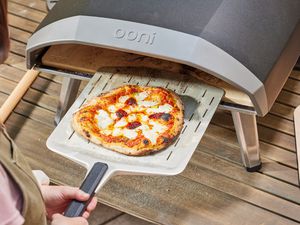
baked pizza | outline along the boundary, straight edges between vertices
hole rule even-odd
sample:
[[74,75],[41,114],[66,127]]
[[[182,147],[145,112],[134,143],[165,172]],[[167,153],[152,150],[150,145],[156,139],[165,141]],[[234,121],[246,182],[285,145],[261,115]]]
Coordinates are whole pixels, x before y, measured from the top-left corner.
[[132,85],[125,85],[93,98],[85,104],[73,114],[72,126],[76,132],[92,142],[126,155],[145,155],[165,148],[171,144],[181,132],[184,120],[183,105],[179,97],[173,92],[167,89],[159,87],[152,87]]

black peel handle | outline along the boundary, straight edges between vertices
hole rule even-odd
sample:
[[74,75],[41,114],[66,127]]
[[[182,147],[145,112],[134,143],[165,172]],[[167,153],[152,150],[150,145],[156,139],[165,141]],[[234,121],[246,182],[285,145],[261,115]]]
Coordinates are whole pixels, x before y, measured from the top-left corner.
[[64,214],[67,217],[75,217],[82,216],[82,215],[86,209],[87,206],[93,197],[95,193],[95,190],[102,179],[104,175],[108,168],[107,164],[99,162],[98,162],[96,163],[95,163],[83,182],[80,188],[80,189],[89,194],[90,194],[90,196],[88,200],[83,202],[84,201],[72,200],[72,201],[67,208]]

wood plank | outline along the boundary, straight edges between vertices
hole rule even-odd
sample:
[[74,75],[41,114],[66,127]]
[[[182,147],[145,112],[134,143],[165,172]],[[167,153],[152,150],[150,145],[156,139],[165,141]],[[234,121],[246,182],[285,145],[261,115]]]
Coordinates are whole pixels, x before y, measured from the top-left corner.
[[290,106],[294,108],[298,106],[299,104],[300,106],[300,95],[295,94],[284,90],[282,90],[278,97],[276,101],[286,105]]
[[[203,168],[198,162],[197,164],[197,159],[192,160],[188,167],[182,174],[185,177],[197,182],[200,182],[205,185],[215,189],[224,193],[226,193],[250,203],[268,210],[282,216],[286,216],[300,222],[300,216],[298,212],[300,208],[299,204],[296,204],[275,196],[266,192],[247,185],[239,181],[233,181],[232,179],[228,178],[222,174],[215,173],[208,169]],[[299,201],[300,194],[298,189],[295,193]],[[214,180],[209,178],[214,177]]]
[[[261,173],[250,173],[246,172],[242,165],[233,164],[216,156],[203,151],[203,148],[205,148],[205,144],[200,145],[189,163],[190,166],[197,167],[197,171],[192,172],[191,176],[199,176],[204,168],[207,173],[212,173],[206,170],[209,170],[220,175],[210,175],[206,178],[203,177],[199,182],[207,185],[211,182],[218,182],[222,181],[225,177],[229,178],[234,181],[229,181],[236,186],[231,190],[223,191],[227,193],[238,191],[243,188],[247,188],[251,187],[273,195],[273,197],[279,197],[295,203],[300,204],[300,195],[299,188],[273,178]],[[245,187],[238,188],[240,184],[236,184],[235,181],[240,183],[249,186]],[[220,189],[223,184],[216,184],[215,189]],[[239,198],[243,199],[249,202],[252,200],[246,200],[247,196],[240,196]],[[265,203],[265,208],[261,205],[264,209],[269,206],[272,207],[271,205]],[[260,193],[262,199],[264,198],[263,193]],[[209,177],[214,177],[214,179],[210,179]],[[251,192],[255,190],[250,190],[247,192]],[[267,198],[272,198],[271,196],[267,196]],[[223,182],[229,182],[228,180]],[[252,203],[256,205],[256,203]],[[219,177],[217,176],[222,175]]]
[[47,13],[47,11],[45,1],[29,0],[10,0],[10,2],[13,2],[18,3],[31,8],[37,10]]
[[[48,79],[43,78],[39,75],[35,81],[33,83],[31,87],[38,90],[42,91],[44,93],[55,96],[59,96],[58,95],[60,91],[61,85]],[[0,65],[0,77],[4,78],[11,81],[18,82],[19,82],[25,73],[25,71],[3,64],[4,65]]]
[[[58,101],[57,97],[43,94],[43,93],[38,91],[31,88],[30,88],[27,92],[23,97],[23,99],[29,102],[34,103],[44,108],[46,108],[54,112],[56,112],[57,104],[58,106]],[[12,92],[12,91],[16,85],[16,83],[15,82],[9,81],[0,77],[0,88],[1,92],[8,94]]]
[[[242,163],[240,153],[240,148],[236,136],[234,132],[228,129],[222,128],[213,124],[210,124],[203,137],[200,143],[201,146],[204,146],[202,150],[206,152],[217,156],[228,161],[242,166]],[[262,167],[265,169],[262,170],[265,174],[292,184],[297,184],[297,172],[296,170],[278,163],[272,165],[272,167],[268,167],[268,162],[275,162],[262,157],[263,161],[263,165],[265,164],[267,165]],[[274,154],[276,154],[276,150],[285,151],[280,148],[276,148],[278,149],[274,149]],[[260,149],[263,153],[265,150],[263,144]],[[293,155],[295,160],[295,153],[294,155]]]
[[26,19],[32,21],[39,23],[46,15],[47,14],[40,11],[34,10],[32,8],[19,4],[9,1],[8,2],[8,12],[10,13]]
[[26,69],[27,69],[24,61],[24,57],[17,55],[11,52],[10,51],[9,56],[4,63],[12,66],[23,70],[26,71]]
[[299,95],[300,93],[300,81],[293,79],[289,78],[285,84],[283,88],[285,90],[287,90],[294,93]]
[[291,73],[290,77],[300,81],[300,70],[293,70]]
[[[215,225],[222,224],[244,224],[246,220],[248,224],[285,224],[296,223],[260,208],[258,208],[237,198],[191,180],[182,176],[166,177],[155,176],[141,177],[135,176],[130,178],[130,182],[125,176],[117,176],[108,183],[100,194],[101,197],[111,202],[117,203],[118,207],[131,209],[125,212],[134,211],[135,215],[139,215],[139,213],[145,217],[159,222],[165,224],[211,224]],[[127,201],[119,201],[123,196],[127,196]],[[153,189],[153,185],[160,189]],[[141,204],[143,208],[141,211]]]
[[142,221],[136,217],[130,216],[132,215],[124,214],[115,219],[104,224],[107,225],[121,225],[119,224],[126,225],[149,225],[154,224],[147,221]]
[[[283,133],[280,131],[276,130],[260,125],[258,125],[258,127],[259,139],[267,143],[269,143],[280,147],[291,151],[295,152],[295,148],[294,137],[290,135]],[[234,127],[232,119],[230,114],[228,113],[224,113],[216,112],[212,120],[212,123],[221,126],[228,128],[234,131]]]
[[11,26],[9,26],[10,38],[14,40],[16,40],[25,44],[26,44],[28,39],[31,35],[31,33]]
[[289,120],[292,121],[293,121],[293,114],[294,108],[280,103],[279,102],[275,102],[271,109],[269,113],[275,115],[276,115]]
[[[14,112],[24,116],[28,118],[44,124],[48,126],[52,124],[51,128],[52,127],[54,127],[54,119],[55,113],[44,108],[43,108],[36,106],[38,105],[32,104],[23,100],[20,101],[20,102],[14,110]],[[7,98],[8,96],[8,94],[3,94],[5,93],[0,92],[0,105],[2,105]]]
[[38,24],[38,23],[32,21],[26,20],[25,20],[22,18],[12,14],[8,14],[8,24],[11,26],[18,27],[18,28],[31,33],[37,28]]
[[[94,225],[109,224],[110,222],[116,220],[114,219],[120,217],[118,216],[126,215],[118,210],[114,209],[103,204],[98,204],[96,208],[90,216],[88,220],[88,221],[90,225]],[[128,219],[123,222],[130,222],[130,218],[128,218]],[[138,222],[142,222],[138,219],[137,220]]]
[[279,117],[271,114],[267,114],[267,115],[262,118],[263,117],[257,117],[257,123],[266,127],[271,128],[278,131],[282,132],[289,135],[294,136],[294,124],[293,122]]
[[26,45],[22,43],[17,41],[11,40],[10,43],[10,51],[13,53],[15,53],[21,56],[25,57],[25,53]]

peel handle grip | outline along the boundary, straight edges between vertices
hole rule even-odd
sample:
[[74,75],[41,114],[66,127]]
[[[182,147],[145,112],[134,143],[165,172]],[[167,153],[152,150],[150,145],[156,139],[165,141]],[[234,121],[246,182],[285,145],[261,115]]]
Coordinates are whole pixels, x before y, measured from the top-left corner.
[[82,216],[82,215],[86,209],[87,206],[93,197],[95,193],[95,190],[102,179],[104,175],[108,168],[107,164],[99,162],[98,162],[93,165],[93,166],[80,187],[80,189],[89,194],[90,194],[90,196],[88,200],[83,202],[84,201],[72,200],[71,202],[67,208],[64,214],[67,217],[75,217]]

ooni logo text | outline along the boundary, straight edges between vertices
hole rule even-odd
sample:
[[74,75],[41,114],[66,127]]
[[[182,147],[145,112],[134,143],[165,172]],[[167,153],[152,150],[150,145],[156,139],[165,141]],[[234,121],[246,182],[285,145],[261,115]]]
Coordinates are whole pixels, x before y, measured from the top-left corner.
[[118,39],[125,39],[129,41],[133,41],[145,44],[152,45],[153,45],[154,41],[155,41],[156,33],[149,33],[133,31],[134,30],[127,31],[123,29],[117,29],[115,32],[114,37]]

